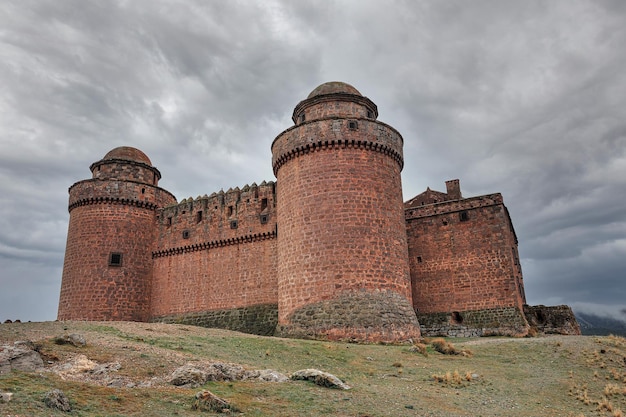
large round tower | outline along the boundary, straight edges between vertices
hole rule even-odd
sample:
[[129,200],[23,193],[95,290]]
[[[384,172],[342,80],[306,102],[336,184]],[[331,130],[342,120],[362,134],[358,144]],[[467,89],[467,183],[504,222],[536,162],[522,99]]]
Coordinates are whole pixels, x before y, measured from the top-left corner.
[[273,167],[277,180],[279,334],[285,336],[374,341],[396,341],[419,336],[419,326],[412,306],[407,243],[400,175],[403,164],[403,138],[394,128],[376,120],[378,113],[376,105],[350,85],[338,82],[329,82],[321,85],[296,106],[293,115],[294,126],[281,133],[272,143]]
[[155,236],[155,209],[177,202],[172,194],[158,187],[160,173],[142,151],[129,147],[120,147],[112,150],[101,160],[91,165],[92,179],[76,182],[69,190],[69,208],[70,216],[58,314],[58,320],[121,320],[144,321],[149,320],[150,285],[152,270],[152,253]]

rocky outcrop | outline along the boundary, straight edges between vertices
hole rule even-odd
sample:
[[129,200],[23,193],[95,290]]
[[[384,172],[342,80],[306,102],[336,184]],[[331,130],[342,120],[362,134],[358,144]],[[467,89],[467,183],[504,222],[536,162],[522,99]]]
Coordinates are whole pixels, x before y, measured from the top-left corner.
[[32,372],[43,367],[44,364],[40,354],[31,348],[32,343],[24,342],[16,342],[12,345],[6,345],[0,346],[0,374],[4,374],[13,371],[17,371]]
[[303,380],[310,381],[320,386],[324,387],[340,389],[347,390],[352,388],[346,384],[334,375],[315,369],[305,369],[294,372],[291,376],[291,380]]

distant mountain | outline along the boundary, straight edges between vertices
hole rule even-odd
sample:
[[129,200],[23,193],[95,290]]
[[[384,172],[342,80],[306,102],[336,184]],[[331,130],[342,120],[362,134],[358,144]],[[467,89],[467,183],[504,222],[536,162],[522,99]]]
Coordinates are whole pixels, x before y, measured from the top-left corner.
[[580,326],[581,331],[583,335],[605,335],[612,334],[626,337],[626,322],[605,316],[600,316],[578,312],[575,312],[575,316]]

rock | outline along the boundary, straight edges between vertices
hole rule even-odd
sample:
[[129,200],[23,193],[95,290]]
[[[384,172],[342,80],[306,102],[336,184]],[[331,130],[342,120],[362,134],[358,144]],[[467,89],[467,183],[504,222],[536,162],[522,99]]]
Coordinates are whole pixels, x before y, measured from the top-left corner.
[[31,372],[43,367],[44,365],[41,355],[37,352],[21,344],[12,345],[5,345],[0,348],[0,374],[4,374],[13,370]]
[[332,388],[347,390],[352,388],[346,384],[334,375],[315,369],[305,369],[294,372],[291,376],[291,380],[305,380],[313,382],[317,385],[325,387]]
[[13,394],[14,393],[4,392],[0,392],[0,402],[7,403],[11,401]]
[[269,369],[257,371],[258,373],[257,379],[268,382],[286,382],[290,379],[287,376],[277,371]]
[[196,410],[223,413],[238,412],[238,410],[227,401],[218,397],[214,394],[207,390],[206,390],[196,393],[194,402],[192,406],[192,410]]
[[219,362],[215,362],[210,365],[207,370],[207,381],[231,381],[247,379],[247,372],[241,365],[226,363]]
[[57,409],[62,411],[67,412],[71,411],[71,406],[69,400],[66,396],[60,389],[55,389],[50,391],[45,394],[44,401],[45,405],[50,408]]
[[54,338],[54,342],[59,345],[68,344],[78,347],[82,347],[86,346],[86,339],[82,335],[73,333],[75,334],[66,335],[62,336],[58,336]]
[[79,347],[83,347],[87,345],[86,340],[84,336],[80,334],[71,334],[66,338],[68,338],[68,342],[74,346]]
[[190,364],[186,364],[176,369],[171,375],[169,380],[170,384],[178,386],[184,386],[195,387],[204,384],[207,380],[208,377],[206,372]]

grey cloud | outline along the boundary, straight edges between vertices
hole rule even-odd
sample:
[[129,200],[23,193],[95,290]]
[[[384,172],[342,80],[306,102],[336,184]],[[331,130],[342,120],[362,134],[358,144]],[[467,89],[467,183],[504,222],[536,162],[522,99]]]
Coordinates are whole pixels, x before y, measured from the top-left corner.
[[298,2],[285,1],[245,2],[160,1],[102,2],[77,0],[64,2],[8,1],[0,5],[0,76],[4,82],[0,99],[0,255],[2,280],[20,276],[10,295],[0,295],[0,320],[19,307],[12,300],[34,293],[43,307],[36,317],[52,319],[55,315],[67,220],[67,186],[91,175],[87,167],[115,146],[130,145],[144,150],[164,176],[160,184],[181,199],[272,178],[270,144],[276,135],[291,125],[291,109],[320,83],[332,80],[348,81],[379,106],[380,119],[398,129],[405,138],[404,194],[407,199],[429,187],[445,191],[444,180],[460,177],[464,196],[501,192],[517,228],[529,302],[554,301],[598,306],[623,296],[623,234],[626,223],[626,123],[622,114],[626,104],[626,52],[626,26],[623,1],[475,2],[396,1],[383,5],[376,1]]

